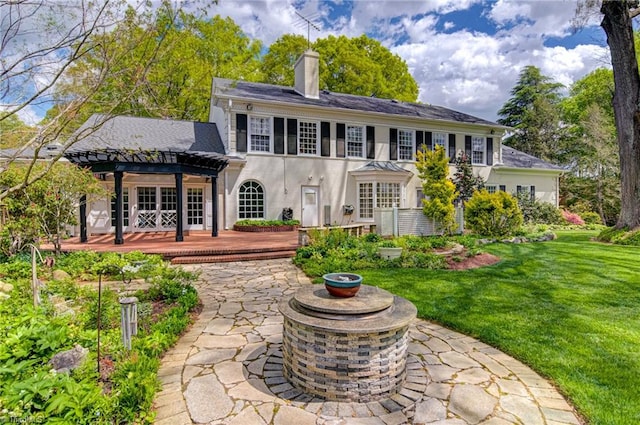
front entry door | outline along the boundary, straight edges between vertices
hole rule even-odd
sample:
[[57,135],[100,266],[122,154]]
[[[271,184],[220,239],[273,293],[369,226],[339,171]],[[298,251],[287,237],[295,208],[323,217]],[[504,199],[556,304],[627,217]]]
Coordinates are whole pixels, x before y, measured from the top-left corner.
[[312,186],[302,186],[302,219],[301,221],[302,227],[315,227],[319,226],[319,188]]

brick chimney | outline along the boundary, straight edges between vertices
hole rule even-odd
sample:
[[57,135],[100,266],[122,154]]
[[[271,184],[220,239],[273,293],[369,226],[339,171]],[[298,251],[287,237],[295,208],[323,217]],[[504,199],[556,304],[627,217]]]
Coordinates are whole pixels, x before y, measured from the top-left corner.
[[295,90],[307,98],[319,99],[319,53],[307,49],[297,61],[294,68],[295,72]]

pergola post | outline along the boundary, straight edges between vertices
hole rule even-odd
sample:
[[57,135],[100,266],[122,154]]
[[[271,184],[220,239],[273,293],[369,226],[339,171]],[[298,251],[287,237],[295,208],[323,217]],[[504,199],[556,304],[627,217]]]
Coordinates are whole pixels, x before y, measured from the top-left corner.
[[218,210],[217,187],[217,176],[211,176],[212,194],[212,237],[218,237]]
[[176,242],[181,242],[184,240],[183,229],[183,173],[175,173],[176,193],[176,205],[177,213],[176,234],[175,238]]
[[80,242],[85,244],[88,240],[87,233],[86,212],[87,206],[86,204],[87,200],[86,195],[82,195],[80,199],[79,212],[80,218],[79,216],[80,226]]
[[114,171],[115,195],[115,215],[116,219],[115,228],[115,238],[114,243],[118,245],[120,244],[124,244],[123,231],[123,193],[122,189],[123,173],[122,171]]

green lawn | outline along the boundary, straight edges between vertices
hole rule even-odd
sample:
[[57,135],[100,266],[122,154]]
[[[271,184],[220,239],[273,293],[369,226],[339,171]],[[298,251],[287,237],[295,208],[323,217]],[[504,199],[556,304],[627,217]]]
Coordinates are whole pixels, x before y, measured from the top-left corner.
[[486,246],[485,250],[501,257],[502,261],[496,265],[468,271],[444,271],[413,269],[363,270],[364,283],[382,287],[415,303],[420,316],[475,337],[519,359],[555,383],[591,424],[640,424],[640,248],[599,244],[588,240],[595,232],[564,232],[554,242],[519,244],[498,244]]

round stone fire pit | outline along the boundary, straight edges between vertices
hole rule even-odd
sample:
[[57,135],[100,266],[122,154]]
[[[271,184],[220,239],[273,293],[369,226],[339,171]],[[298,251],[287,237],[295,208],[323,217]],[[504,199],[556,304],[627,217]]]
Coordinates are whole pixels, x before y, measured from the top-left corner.
[[284,317],[283,334],[283,373],[292,385],[309,394],[333,401],[368,402],[388,397],[398,392],[405,380],[408,340],[408,326],[418,313],[415,306],[408,301],[376,287],[361,285],[360,291],[352,298],[339,298],[331,296],[323,285],[307,285],[299,289],[291,298],[280,301],[279,308]]

